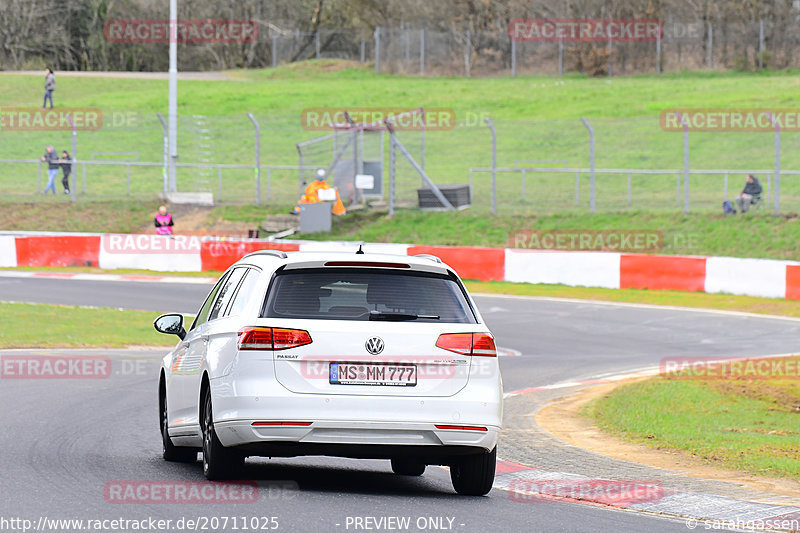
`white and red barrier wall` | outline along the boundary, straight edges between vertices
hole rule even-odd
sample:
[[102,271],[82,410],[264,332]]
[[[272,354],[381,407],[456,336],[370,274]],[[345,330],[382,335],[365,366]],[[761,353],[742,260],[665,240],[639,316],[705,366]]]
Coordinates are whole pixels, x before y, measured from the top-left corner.
[[[427,254],[437,255],[466,279],[506,281],[611,288],[639,288],[724,293],[779,298],[800,299],[800,262],[720,257],[670,256],[606,252],[558,251],[368,243],[363,248],[368,252],[406,255]],[[167,237],[141,234],[103,235],[76,234],[27,234],[23,235],[0,235],[0,267],[27,266],[95,266],[106,269],[132,268],[159,271],[223,271],[245,254],[262,249],[276,249],[286,251],[355,251],[360,243],[347,242],[236,240],[216,240],[194,236]]]

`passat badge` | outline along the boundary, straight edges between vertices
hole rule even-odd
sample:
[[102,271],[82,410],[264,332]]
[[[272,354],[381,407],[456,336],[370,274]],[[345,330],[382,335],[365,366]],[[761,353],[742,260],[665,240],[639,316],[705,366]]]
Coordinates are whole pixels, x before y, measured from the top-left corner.
[[365,346],[366,350],[371,354],[376,355],[380,354],[384,348],[384,341],[379,337],[372,337],[366,341]]

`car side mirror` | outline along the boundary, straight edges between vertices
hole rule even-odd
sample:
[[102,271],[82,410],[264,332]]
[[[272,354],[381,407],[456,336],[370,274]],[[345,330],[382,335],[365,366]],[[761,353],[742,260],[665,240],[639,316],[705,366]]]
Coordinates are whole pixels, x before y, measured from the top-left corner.
[[183,326],[183,317],[181,314],[165,314],[158,317],[154,322],[154,327],[158,332],[166,334],[173,334],[178,336],[182,341],[186,335],[186,331]]

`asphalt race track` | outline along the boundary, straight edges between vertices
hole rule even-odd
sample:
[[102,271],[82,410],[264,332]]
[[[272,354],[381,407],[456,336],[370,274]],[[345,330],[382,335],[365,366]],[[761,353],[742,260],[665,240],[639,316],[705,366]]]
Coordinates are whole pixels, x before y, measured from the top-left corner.
[[[84,380],[0,379],[3,430],[0,435],[0,531],[22,531],[23,522],[2,522],[13,518],[31,520],[30,529],[68,531],[76,528],[49,526],[39,519],[172,519],[167,531],[224,529],[218,521],[228,518],[227,531],[234,531],[231,520],[247,518],[264,517],[256,530],[303,532],[384,531],[532,532],[537,531],[686,531],[685,522],[592,506],[548,500],[519,503],[502,490],[493,490],[487,498],[456,497],[445,469],[430,467],[422,478],[406,478],[392,474],[387,461],[356,461],[332,458],[250,459],[243,478],[258,483],[258,498],[254,503],[180,504],[108,502],[108,487],[127,481],[179,483],[203,480],[200,464],[167,464],[160,457],[155,387],[159,352],[106,351],[114,363],[108,379]],[[506,392],[657,365],[666,356],[747,355],[779,354],[797,350],[800,322],[734,315],[588,303],[480,296],[475,298],[501,346],[520,351],[520,356],[500,358]],[[143,309],[194,313],[210,287],[198,284],[107,282],[25,278],[0,278],[0,300]],[[378,523],[365,518],[386,519],[393,517],[410,517],[408,526],[393,521]],[[177,527],[180,518],[200,520],[199,528]]]

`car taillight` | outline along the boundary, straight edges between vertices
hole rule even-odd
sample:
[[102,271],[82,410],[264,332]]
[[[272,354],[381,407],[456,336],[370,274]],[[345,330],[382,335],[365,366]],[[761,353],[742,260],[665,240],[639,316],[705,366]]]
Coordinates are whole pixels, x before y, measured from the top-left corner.
[[305,345],[310,344],[312,340],[308,332],[304,330],[300,330],[284,328],[254,327],[247,327],[239,331],[238,350],[282,350]]
[[441,334],[436,343],[437,347],[463,355],[494,357],[497,355],[495,343],[493,338],[490,334],[484,333],[453,333],[451,334]]

